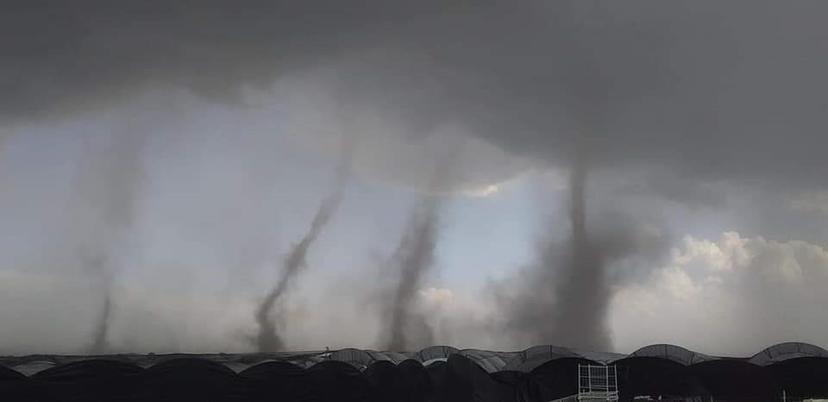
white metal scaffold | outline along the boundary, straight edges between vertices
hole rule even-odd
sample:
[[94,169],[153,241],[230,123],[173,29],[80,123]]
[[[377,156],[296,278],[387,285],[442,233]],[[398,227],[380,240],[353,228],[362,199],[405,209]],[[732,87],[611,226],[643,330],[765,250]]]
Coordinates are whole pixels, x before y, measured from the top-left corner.
[[615,366],[603,365],[578,365],[578,377],[579,385],[577,401],[619,401],[619,395],[617,385],[617,374]]

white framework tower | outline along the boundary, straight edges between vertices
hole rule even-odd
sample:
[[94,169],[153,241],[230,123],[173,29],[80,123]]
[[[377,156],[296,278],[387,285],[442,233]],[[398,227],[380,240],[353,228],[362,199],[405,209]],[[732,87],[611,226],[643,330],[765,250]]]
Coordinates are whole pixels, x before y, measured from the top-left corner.
[[617,386],[617,374],[615,366],[603,365],[578,365],[578,378],[579,384],[577,401],[618,401],[619,397]]

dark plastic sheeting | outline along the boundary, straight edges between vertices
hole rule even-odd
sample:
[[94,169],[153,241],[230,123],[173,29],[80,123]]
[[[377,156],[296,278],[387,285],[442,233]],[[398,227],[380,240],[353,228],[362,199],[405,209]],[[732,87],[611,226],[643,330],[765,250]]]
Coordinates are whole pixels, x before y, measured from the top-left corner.
[[144,370],[133,364],[119,361],[101,360],[87,360],[57,366],[38,373],[32,377],[33,385],[37,391],[38,398],[43,401],[67,402],[94,401],[132,401],[136,399],[139,392],[143,387],[141,383]]
[[649,396],[654,398],[670,396],[674,397],[704,395],[709,395],[699,380],[688,367],[675,361],[656,357],[629,357],[612,363],[616,367],[621,400],[630,401],[637,396]]
[[338,361],[325,361],[310,367],[307,371],[314,385],[318,391],[319,402],[361,402],[370,400],[371,396],[371,387],[364,375],[350,364]]
[[228,402],[240,400],[240,386],[237,375],[224,365],[208,360],[192,358],[185,358],[167,361],[157,364],[146,370],[142,397],[144,401],[167,402],[190,401]]
[[372,399],[377,401],[402,402],[402,393],[403,383],[401,373],[399,369],[394,363],[387,361],[374,362],[363,373],[367,379],[372,389]]
[[502,371],[490,374],[493,380],[502,386],[512,389],[512,397],[517,402],[531,402],[540,400],[540,395],[537,394],[537,387],[533,387],[530,385],[532,381],[531,376],[527,373],[520,371],[511,370],[509,371]]
[[468,358],[461,355],[451,355],[447,361],[446,384],[446,401],[457,402],[513,402],[515,390],[509,386],[495,381],[484,369]]
[[828,398],[828,358],[824,357],[802,357],[787,360],[774,364],[768,367],[771,371],[779,386],[785,391],[788,396],[803,398]]
[[19,401],[29,401],[33,399],[32,388],[30,385],[30,380],[22,374],[14,370],[1,366],[0,367],[0,400]]
[[578,393],[578,365],[599,365],[596,362],[581,358],[563,358],[554,360],[548,362],[535,368],[530,374],[531,381],[526,384],[530,389],[524,392],[525,394],[540,398],[537,400],[548,401],[565,397]]
[[279,401],[288,402],[310,402],[318,400],[313,382],[304,369],[288,362],[278,362],[272,361],[259,364],[242,371],[239,375],[243,390],[242,395],[243,401],[257,402],[273,401],[277,396]]
[[709,394],[715,398],[731,401],[778,401],[781,396],[781,390],[776,383],[771,371],[767,368],[755,365],[743,360],[729,359],[720,359],[700,363],[690,366],[691,371],[700,381]]
[[432,401],[439,402],[446,401],[448,393],[448,366],[446,361],[437,361],[425,367],[432,389]]
[[[0,401],[40,402],[89,401],[197,401],[220,402],[228,401],[353,402],[511,402],[548,401],[577,393],[577,364],[597,364],[593,354],[571,352],[563,348],[540,346],[520,352],[496,352],[435,347],[408,354],[366,351],[348,349],[330,354],[308,354],[301,366],[282,361],[270,361],[250,367],[238,374],[216,360],[233,365],[250,364],[243,360],[233,360],[223,355],[211,360],[179,355],[145,370],[139,367],[135,356],[127,355],[69,363],[78,357],[40,356],[5,358],[4,362],[31,376],[0,366]],[[600,362],[611,362],[618,370],[619,389],[623,400],[631,400],[634,396],[714,398],[718,400],[751,401],[779,400],[783,389],[791,399],[828,396],[828,357],[823,349],[802,343],[785,343],[769,348],[749,359],[711,357],[671,345],[651,345],[621,359],[597,358]],[[254,362],[275,356],[257,356]],[[431,363],[423,368],[422,359]],[[365,367],[363,373],[354,366]]]
[[413,360],[405,360],[398,365],[400,371],[402,384],[401,385],[401,391],[404,395],[402,400],[406,402],[422,402],[434,400],[434,391],[429,374],[419,361]]

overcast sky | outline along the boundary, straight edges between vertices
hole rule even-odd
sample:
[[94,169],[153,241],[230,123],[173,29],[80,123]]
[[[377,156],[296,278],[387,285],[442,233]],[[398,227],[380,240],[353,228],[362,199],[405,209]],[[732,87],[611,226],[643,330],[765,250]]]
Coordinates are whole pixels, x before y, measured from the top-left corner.
[[[504,350],[571,342],[558,336],[555,310],[568,264],[558,256],[570,246],[573,169],[580,162],[585,170],[586,232],[601,260],[600,281],[577,297],[602,324],[611,342],[600,347],[627,353],[650,343],[674,343],[709,354],[748,355],[779,341],[806,341],[828,348],[828,203],[828,80],[827,3],[819,0],[781,1],[375,1],[208,1],[155,2],[129,1],[9,1],[0,22],[0,354],[79,353],[89,348],[106,294],[114,295],[108,344],[112,351],[252,351],[256,306],[275,283],[285,254],[303,237],[318,206],[334,189],[344,141],[355,145],[341,205],[307,254],[307,265],[289,289],[282,329],[288,348],[382,347],[385,311],[396,287],[395,255],[413,212],[425,197],[439,198],[433,264],[424,268],[413,307],[433,331],[429,343]],[[451,167],[435,182],[435,169],[448,159]]]

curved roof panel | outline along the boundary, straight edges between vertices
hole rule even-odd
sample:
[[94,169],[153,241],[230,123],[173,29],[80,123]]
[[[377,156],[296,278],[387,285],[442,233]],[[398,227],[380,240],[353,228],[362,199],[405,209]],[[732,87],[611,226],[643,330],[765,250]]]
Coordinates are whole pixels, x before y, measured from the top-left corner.
[[287,359],[288,362],[295,364],[300,367],[304,368],[308,368],[316,364],[325,360],[325,357],[322,355],[315,355],[311,356],[305,355],[300,358],[296,359]]
[[473,349],[467,349],[459,352],[459,354],[466,357],[471,360],[489,373],[503,370],[506,366],[506,362],[516,356],[520,352],[497,352]]
[[657,344],[655,345],[650,345],[639,349],[631,354],[630,357],[659,357],[674,361],[684,365],[689,365],[705,361],[714,359],[713,357],[698,353],[675,345],[665,344]]
[[200,358],[184,357],[186,358],[178,358],[168,359],[157,363],[147,369],[149,373],[155,374],[174,375],[188,375],[192,373],[209,373],[213,376],[217,377],[222,376],[226,376],[233,377],[236,373],[225,365],[212,360]]
[[551,360],[555,360],[560,358],[573,357],[580,357],[579,354],[567,348],[560,347],[549,345],[537,345],[529,348],[517,353],[507,361],[504,370],[512,370],[524,372],[529,372],[536,367],[541,365]]
[[455,354],[460,352],[459,350],[453,347],[449,346],[431,346],[421,350],[415,354],[415,358],[424,364],[436,360],[443,360],[448,358],[451,354]]
[[608,352],[581,351],[580,351],[577,353],[583,358],[604,364],[609,364],[615,361],[619,360],[628,356],[629,355],[624,354]]
[[774,345],[763,350],[749,359],[751,363],[764,366],[791,359],[802,357],[828,357],[828,351],[820,347],[806,343],[794,342],[787,342]]
[[0,365],[0,381],[7,380],[16,379],[14,380],[21,379],[26,379],[27,377],[23,374],[17,371],[7,367]]
[[373,359],[374,357],[374,362],[381,361],[388,361],[395,364],[398,364],[405,360],[409,359],[411,356],[411,354],[402,353],[398,352],[393,352],[377,351],[369,350],[368,353]]
[[[148,368],[172,360],[195,358],[214,362],[234,372],[240,372],[254,365],[269,361],[285,361],[305,369],[324,361],[333,360],[347,363],[361,370],[375,362],[386,361],[397,364],[409,359],[417,361],[426,366],[432,362],[443,360],[454,354],[462,355],[473,361],[489,372],[512,370],[526,372],[550,360],[577,357],[603,364],[610,364],[627,358],[644,357],[665,359],[687,366],[702,362],[722,358],[699,353],[671,344],[657,344],[644,347],[628,355],[613,353],[592,352],[551,345],[534,346],[518,352],[503,352],[472,349],[461,350],[448,346],[431,346],[416,352],[405,353],[355,349],[351,348],[332,351],[325,350],[263,354],[259,353],[245,354],[185,354],[149,355],[127,354],[106,356],[105,360],[112,360]],[[750,357],[733,358],[761,366],[766,366],[793,359],[807,357],[828,358],[828,350],[811,344],[796,342],[788,342],[771,346]],[[34,355],[0,357],[0,363],[28,377],[52,367],[101,358],[92,356]]]
[[331,353],[330,358],[332,360],[344,362],[349,364],[360,370],[364,369],[376,360],[368,351],[350,348],[339,350]]
[[133,363],[112,360],[94,359],[84,360],[54,366],[33,375],[33,377],[40,379],[49,379],[72,378],[80,376],[102,376],[113,377],[121,375],[133,375],[142,373],[144,369]]
[[46,361],[32,361],[13,366],[12,369],[26,376],[30,376],[53,367],[56,365],[54,362]]
[[268,378],[286,374],[295,375],[298,373],[303,373],[303,368],[292,363],[284,361],[267,361],[252,366],[238,373],[241,377],[254,378],[261,378],[266,379]]
[[411,357],[408,354],[396,352],[390,352],[367,350],[362,350],[349,348],[332,352],[329,359],[348,363],[361,370],[376,362],[385,361],[397,364]]

